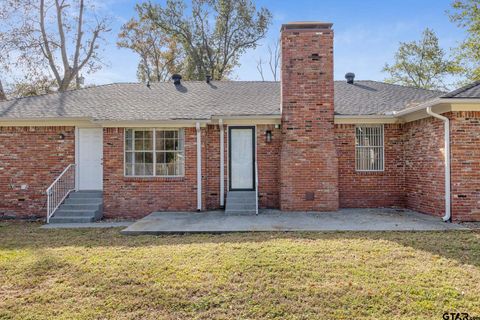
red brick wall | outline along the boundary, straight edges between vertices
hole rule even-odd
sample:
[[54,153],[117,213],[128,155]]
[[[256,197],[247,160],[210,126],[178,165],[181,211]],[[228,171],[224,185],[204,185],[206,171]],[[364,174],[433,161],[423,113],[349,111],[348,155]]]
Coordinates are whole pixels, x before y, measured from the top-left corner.
[[[280,188],[279,174],[280,166],[280,153],[282,140],[281,129],[275,129],[275,125],[257,125],[257,157],[258,167],[259,189],[259,208],[273,208],[278,209],[280,206],[280,200],[279,196]],[[266,131],[268,130],[272,131],[272,142],[266,142]]]
[[301,30],[291,29],[292,25],[283,26],[281,38],[282,50],[282,140],[280,168],[280,207],[285,210],[329,211],[338,209],[339,204],[338,195],[338,166],[335,146],[334,127],[333,32],[328,26],[318,28],[313,26],[309,29],[304,25]]
[[[104,128],[104,216],[110,218],[119,217],[123,218],[128,217],[135,218],[142,217],[154,211],[194,211],[197,207],[196,130],[195,128],[185,128],[185,176],[180,178],[144,178],[124,177],[124,128]],[[205,155],[205,129],[202,129],[203,155]],[[206,161],[203,161],[203,168],[205,168]]]
[[[207,148],[206,155],[206,206],[207,210],[220,209],[220,129],[218,125],[208,125],[206,133],[206,144]],[[224,183],[225,189],[227,186],[227,181],[226,177],[227,173],[227,150],[226,146],[227,142],[227,127],[224,125],[224,170],[225,178]]]
[[444,157],[443,153],[444,147],[444,135],[443,122],[431,117],[404,124],[405,176],[405,193],[406,207],[413,210],[438,216],[444,214]]
[[388,124],[384,125],[384,139],[385,167],[383,172],[357,172],[355,169],[355,125],[351,124],[335,125],[336,145],[338,157],[339,175],[339,195],[340,207],[345,208],[365,208],[388,207],[404,207],[404,172],[403,149],[403,133],[402,126],[398,124]]
[[[281,141],[281,129],[275,129],[275,125],[257,125],[257,157],[259,176],[259,208],[279,208],[279,165]],[[219,209],[220,205],[220,132],[218,125],[207,125],[206,143],[207,145],[206,185],[207,209]],[[227,199],[226,194],[228,190],[228,126],[224,125],[224,130],[224,170],[225,178],[224,182],[226,203]],[[266,143],[265,135],[267,130],[272,131],[272,142]]]
[[452,216],[453,220],[469,221],[480,221],[480,112],[454,112],[449,114],[451,121],[451,171],[452,177],[451,181],[452,189]]
[[[10,216],[19,218],[34,217],[46,217],[46,199],[45,192],[48,187],[67,166],[75,162],[75,140],[73,127],[0,127],[0,217]],[[64,134],[65,138],[60,140],[60,133]],[[22,190],[22,185],[27,187]]]

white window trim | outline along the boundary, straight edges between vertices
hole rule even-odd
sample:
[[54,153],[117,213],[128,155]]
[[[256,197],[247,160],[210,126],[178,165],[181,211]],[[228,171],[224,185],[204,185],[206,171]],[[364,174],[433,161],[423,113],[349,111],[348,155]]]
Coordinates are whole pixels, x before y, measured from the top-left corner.
[[[169,128],[124,128],[123,141],[123,153],[124,157],[123,160],[124,168],[123,173],[125,178],[181,178],[185,177],[185,132],[184,128],[173,128],[167,127]],[[181,175],[156,175],[156,152],[157,154],[156,145],[156,131],[166,131],[171,131],[176,130],[180,132],[180,130],[184,130],[183,135],[183,151],[184,159],[182,165],[183,166],[182,170],[183,174]],[[134,142],[135,131],[153,131],[153,141],[152,141],[154,149],[153,150],[153,175],[126,175],[126,156],[127,152],[126,147],[126,130],[132,130],[132,145]],[[135,165],[134,159],[135,155],[133,156],[133,165]],[[135,151],[128,151],[135,153]],[[162,152],[161,150],[157,152]],[[165,150],[162,151],[165,152]]]
[[[370,124],[357,124],[354,129],[355,131],[355,171],[358,172],[384,172],[385,170],[385,133],[384,124],[381,124],[380,126],[382,130],[382,146],[357,146],[356,141],[357,138],[356,133],[357,127],[377,127],[380,125]],[[382,158],[381,169],[358,169],[357,166],[358,161],[357,156],[357,148],[382,148]]]

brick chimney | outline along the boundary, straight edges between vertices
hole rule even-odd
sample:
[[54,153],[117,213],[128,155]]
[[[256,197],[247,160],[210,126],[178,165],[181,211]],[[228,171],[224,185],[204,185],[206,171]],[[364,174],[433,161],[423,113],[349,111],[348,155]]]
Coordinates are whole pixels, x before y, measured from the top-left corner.
[[282,25],[281,33],[282,59],[282,76],[281,80],[282,92],[282,145],[280,165],[280,178],[281,182],[280,205],[282,210],[329,211],[338,210],[338,163],[334,140],[334,91],[333,68],[333,32],[331,23],[315,22],[295,22]]

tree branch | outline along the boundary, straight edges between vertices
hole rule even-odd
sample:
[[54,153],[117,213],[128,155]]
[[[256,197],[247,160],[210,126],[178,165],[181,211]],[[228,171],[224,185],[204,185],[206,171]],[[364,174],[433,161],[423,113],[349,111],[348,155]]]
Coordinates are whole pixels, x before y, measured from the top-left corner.
[[44,9],[45,5],[44,0],[40,0],[40,28],[43,41],[43,45],[41,45],[42,50],[44,51],[49,64],[52,71],[53,72],[57,82],[57,84],[59,87],[62,81],[62,80],[56,67],[52,53],[49,45],[49,41],[46,33],[45,24],[45,14]]
[[62,16],[63,12],[64,4],[63,0],[62,0],[61,5],[58,0],[55,0],[56,9],[57,13],[57,22],[60,39],[60,47],[62,60],[64,68],[64,74],[70,74],[70,65],[69,65],[67,52],[66,45],[66,41],[65,37],[63,21]]

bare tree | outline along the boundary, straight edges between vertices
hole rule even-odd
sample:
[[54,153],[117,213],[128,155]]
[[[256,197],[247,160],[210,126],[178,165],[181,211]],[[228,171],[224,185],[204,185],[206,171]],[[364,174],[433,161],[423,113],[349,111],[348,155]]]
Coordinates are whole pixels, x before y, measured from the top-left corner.
[[274,81],[277,81],[278,75],[279,66],[280,58],[280,41],[278,38],[274,43],[273,45],[268,45],[269,57],[269,65],[272,76]]
[[[84,0],[79,1],[76,17],[76,27],[73,22],[66,19],[68,13],[66,9],[71,6],[64,0],[54,0],[54,5],[50,7],[45,6],[45,0],[40,0],[39,11],[39,24],[41,36],[40,47],[42,53],[46,59],[58,86],[58,92],[66,91],[82,69],[87,67],[91,70],[98,68],[98,62],[100,62],[98,55],[98,40],[101,35],[109,30],[105,19],[96,20],[95,24],[88,30],[91,35],[88,41],[84,39],[86,23],[84,19],[85,5]],[[56,20],[56,28],[55,32],[50,32],[46,24],[46,17],[51,7],[53,7],[54,11],[53,15]],[[76,28],[76,34],[71,38],[74,43],[73,55],[69,58],[68,42],[69,38],[67,32]],[[58,55],[62,59],[57,59]]]
[[[6,98],[5,82],[13,95],[44,93],[54,88],[61,92],[80,85],[80,72],[91,73],[102,67],[99,44],[103,34],[108,31],[106,18],[99,19],[95,14],[92,0],[1,0],[0,6],[0,98]],[[46,84],[52,87],[45,88]]]
[[259,73],[261,77],[262,81],[265,81],[263,68],[264,61],[263,63],[262,58],[259,58],[257,61],[257,67],[256,65],[257,70]]
[[[274,44],[269,44],[267,48],[269,57],[268,58],[268,64],[269,68],[273,81],[277,81],[279,73],[280,59],[280,41],[278,40],[273,43]],[[265,64],[264,60],[260,57],[257,61],[257,69],[263,81],[265,81],[265,76],[263,68],[263,64]]]

